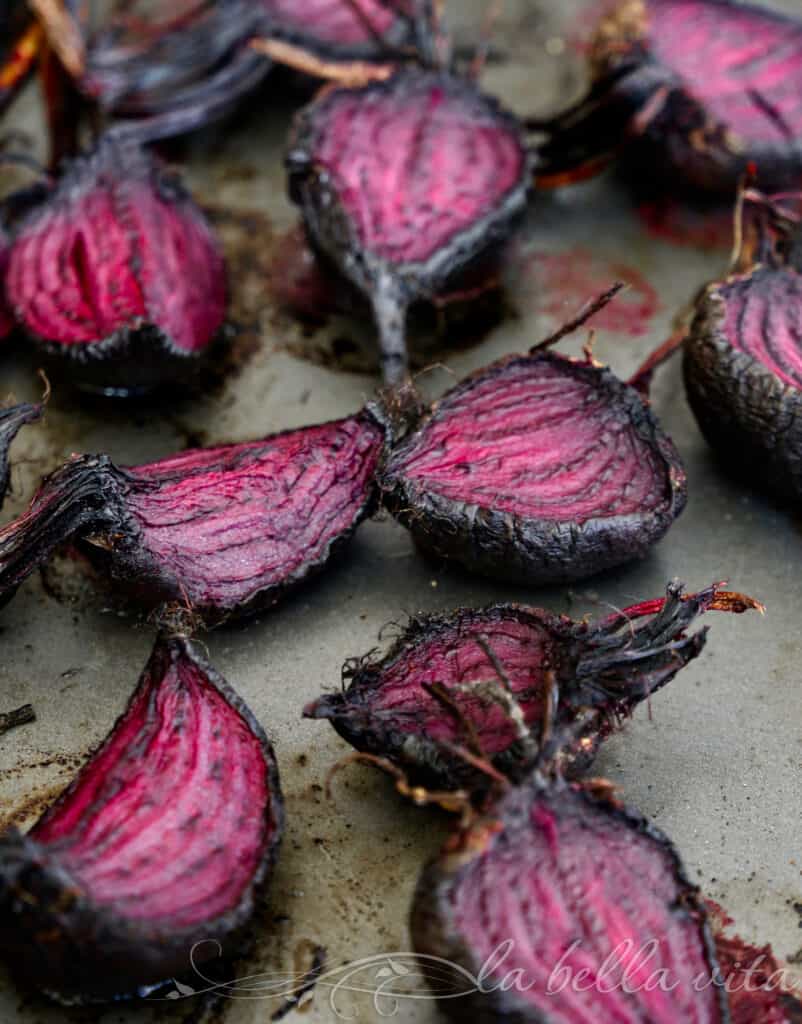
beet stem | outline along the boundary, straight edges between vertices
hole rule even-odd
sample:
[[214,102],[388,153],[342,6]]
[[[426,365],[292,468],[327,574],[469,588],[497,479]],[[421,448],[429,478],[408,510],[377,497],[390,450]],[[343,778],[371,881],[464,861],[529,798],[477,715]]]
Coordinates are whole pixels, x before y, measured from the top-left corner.
[[406,324],[407,306],[402,294],[402,290],[396,278],[388,271],[381,271],[378,276],[373,299],[374,316],[378,327],[381,365],[384,382],[388,387],[397,388],[405,382],[409,375],[409,365],[406,338]]
[[36,714],[32,705],[26,704],[16,709],[6,713],[0,713],[0,737],[15,728],[36,721]]
[[612,302],[619,293],[628,289],[629,285],[623,282],[616,282],[611,288],[585,304],[574,318],[565,324],[557,331],[532,347],[529,354],[533,354],[551,347],[583,326],[594,316]]
[[688,328],[686,324],[676,329],[656,350],[651,353],[627,383],[643,395],[648,396],[655,371],[670,360],[673,356],[683,345],[688,334]]
[[66,69],[74,79],[80,79],[84,74],[86,62],[85,46],[79,27],[61,0],[29,0],[31,7],[42,24],[49,43]]

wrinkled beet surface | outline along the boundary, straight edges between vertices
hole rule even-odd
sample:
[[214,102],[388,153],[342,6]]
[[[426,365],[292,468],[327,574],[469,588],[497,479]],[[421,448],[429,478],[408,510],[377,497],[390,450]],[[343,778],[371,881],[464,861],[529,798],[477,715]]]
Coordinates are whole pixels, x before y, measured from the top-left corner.
[[42,414],[42,405],[23,403],[4,409],[0,409],[0,506],[1,508],[9,485],[10,475],[9,450],[17,434],[22,427],[39,419]]
[[149,465],[119,470],[107,458],[86,456],[69,463],[45,482],[29,511],[0,535],[0,588],[7,594],[61,542],[73,536],[90,559],[116,582],[149,603],[166,600],[187,603],[208,622],[272,605],[290,588],[324,567],[375,504],[373,474],[385,443],[383,430],[367,411],[339,421],[280,434],[259,441],[185,452]]
[[[727,1019],[721,990],[713,983],[715,965],[703,907],[669,841],[637,815],[563,784],[546,788],[536,779],[504,796],[492,812],[454,839],[420,879],[412,915],[413,941],[418,952],[451,960],[481,980],[482,990],[463,999],[441,1003],[444,1012],[482,1024],[501,1020],[577,1024],[592,1021],[661,1024],[723,1024]],[[662,969],[669,986],[653,984]],[[462,992],[471,987],[462,976],[456,982]]]
[[[625,716],[665,684],[704,649],[706,629],[687,637],[686,631],[697,616],[715,605],[718,587],[688,597],[678,584],[671,584],[666,601],[646,606],[649,622],[637,624],[644,613],[639,606],[598,622],[577,622],[542,610],[516,605],[500,605],[414,620],[384,657],[371,657],[347,665],[344,674],[350,685],[340,693],[324,696],[306,708],[305,716],[326,719],[358,750],[388,758],[423,781],[441,788],[482,788],[488,779],[442,744],[478,745],[482,755],[514,779],[531,768],[508,712],[477,691],[465,692],[465,686],[500,681],[487,648],[497,657],[528,725],[537,737],[553,684],[558,686],[557,728],[571,724],[580,708],[593,707],[601,713],[562,755],[562,769],[574,774],[587,768],[617,719]],[[430,691],[435,684],[446,691],[452,704],[450,709]]]
[[425,549],[485,574],[532,583],[581,578],[645,553],[664,533],[685,505],[685,478],[677,452],[636,393],[608,372],[549,353],[505,359],[476,373],[447,393],[420,428],[391,455],[381,480],[388,506]]
[[[64,996],[104,998],[133,993],[141,986],[167,979],[190,966],[190,953],[194,944],[220,941],[228,955],[236,951],[237,932],[253,913],[255,892],[273,862],[282,829],[283,813],[276,763],[267,739],[246,706],[208,664],[191,641],[159,641],[125,713],[70,787],[24,838],[14,829],[0,841],[0,945],[16,967],[32,982]],[[196,950],[198,962],[218,954],[208,944]]]
[[377,36],[388,41],[400,41],[406,32],[406,21],[399,14],[403,3],[380,0],[356,0],[353,4],[339,0],[307,0],[302,7],[291,0],[260,0],[260,6],[266,17],[265,29],[269,34],[282,36],[294,41],[311,43],[314,47],[336,54],[361,54],[365,51],[381,51]]
[[186,357],[200,355],[219,331],[225,314],[226,288],[222,257],[204,216],[174,179],[169,178],[136,143],[105,138],[93,155],[73,161],[52,196],[28,215],[16,229],[8,266],[6,293],[19,323],[36,339],[46,344],[47,353],[66,355],[81,363],[96,362],[108,378],[125,384],[171,363],[186,369]]

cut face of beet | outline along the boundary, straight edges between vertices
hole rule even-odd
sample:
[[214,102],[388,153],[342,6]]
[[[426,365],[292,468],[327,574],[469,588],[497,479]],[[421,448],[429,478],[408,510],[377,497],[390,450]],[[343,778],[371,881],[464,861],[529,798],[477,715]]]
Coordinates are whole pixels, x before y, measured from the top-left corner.
[[301,7],[292,0],[259,0],[264,16],[262,30],[265,35],[308,49],[315,55],[327,60],[378,59],[390,57],[404,44],[411,42],[410,20],[403,0],[309,0]]
[[222,327],[227,302],[224,263],[208,222],[186,192],[154,162],[153,158],[135,142],[106,137],[92,155],[72,162],[53,194],[16,225],[6,279],[6,294],[19,323],[55,363],[68,366],[71,377],[85,388],[112,393],[136,393],[190,372]]
[[242,700],[207,663],[193,642],[180,639],[159,641],[125,713],[71,785],[25,837],[13,828],[0,839],[0,949],[16,970],[31,983],[61,997],[88,1000],[136,995],[143,987],[164,981],[211,957],[238,953],[239,932],[253,914],[255,894],[266,880],[276,855],[283,825],[282,800],[275,757],[264,733]]
[[0,532],[0,593],[6,597],[65,540],[72,538],[95,565],[116,583],[150,606],[166,601],[187,604],[210,626],[229,616],[246,614],[274,605],[285,593],[327,565],[375,505],[374,472],[384,447],[384,430],[368,411],[342,420],[272,436],[264,440],[185,452],[152,464],[126,469],[116,468],[107,457],[83,456],[67,464],[46,480],[26,514]]
[[591,1022],[625,1024],[724,1024],[729,1020],[724,994],[717,983],[717,970],[704,907],[668,839],[636,813],[564,783],[546,785],[534,779],[504,796],[489,814],[452,839],[441,856],[425,870],[419,882],[412,913],[412,938],[418,953],[448,960],[480,981],[473,986],[462,973],[455,981],[456,991],[474,990],[465,998],[442,1001],[442,1009],[454,1019],[486,1024],[503,1020],[519,1024],[585,1024]]
[[476,572],[529,585],[576,580],[643,555],[663,536],[686,503],[686,478],[678,453],[636,392],[607,371],[551,353],[508,357],[470,376],[444,396],[421,426],[394,450],[379,476],[385,503],[423,549]]
[[[543,610],[515,605],[501,605],[414,620],[385,657],[363,659],[347,665],[344,675],[350,685],[340,693],[324,696],[306,708],[306,717],[328,719],[339,733],[359,751],[387,758],[422,783],[440,789],[481,789],[488,779],[452,750],[455,745],[466,746],[514,779],[531,770],[531,761],[506,710],[488,699],[485,684],[500,685],[493,659],[501,666],[527,726],[537,735],[548,701],[557,698],[556,728],[570,726],[580,709],[593,708],[601,712],[562,754],[562,769],[575,774],[590,766],[601,742],[621,719],[665,684],[702,651],[707,630],[688,636],[686,632],[697,616],[722,604],[718,587],[687,596],[678,584],[671,584],[666,600],[635,607],[597,622],[576,622]],[[647,623],[636,625],[643,615],[652,616]]]
[[704,434],[726,463],[748,480],[792,502],[802,497],[802,288],[802,275],[795,247],[796,228],[791,228],[788,243],[767,249],[767,239],[761,236],[751,265],[708,287],[697,303],[696,316],[685,344],[684,369],[688,398]]
[[299,115],[287,159],[291,194],[301,207],[313,243],[372,300],[379,332],[384,374],[389,383],[397,383],[406,373],[405,312],[412,301],[441,292],[449,280],[506,238],[525,207],[530,180],[530,160],[517,122],[467,82],[445,73],[406,68],[387,80],[356,89],[340,88],[326,92]]
[[596,84],[587,100],[557,120],[544,158],[547,165],[552,155],[569,162],[585,149],[588,158],[625,143],[633,160],[642,160],[669,183],[681,182],[694,188],[732,193],[751,164],[763,189],[797,188],[802,168],[802,22],[752,4],[717,0],[622,0],[601,25],[591,55]]
[[9,485],[10,475],[9,450],[18,432],[24,425],[37,421],[42,416],[43,408],[41,404],[22,403],[5,409],[0,409],[0,506],[1,508]]

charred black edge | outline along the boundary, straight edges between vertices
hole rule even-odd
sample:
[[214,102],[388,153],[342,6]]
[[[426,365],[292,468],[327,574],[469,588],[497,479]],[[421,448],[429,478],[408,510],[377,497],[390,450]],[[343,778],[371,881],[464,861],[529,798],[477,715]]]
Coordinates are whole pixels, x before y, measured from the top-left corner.
[[18,432],[23,426],[39,420],[43,413],[43,406],[39,404],[22,403],[8,408],[0,410],[0,509],[8,489],[10,477],[9,450]]
[[[651,840],[669,860],[682,895],[671,911],[697,920],[708,967],[718,990],[719,1024],[731,1024],[727,997],[717,960],[714,941],[706,907],[697,887],[691,882],[677,850],[669,838],[635,809],[594,794],[578,785],[568,785],[559,781],[547,786],[535,776],[528,783],[511,791],[486,815],[456,834],[445,850],[425,867],[418,881],[412,907],[410,924],[414,949],[422,956],[433,956],[462,968],[476,979],[482,967],[459,932],[450,914],[452,894],[474,862],[485,855],[497,841],[499,824],[504,828],[507,805],[519,803],[526,788],[530,804],[544,795],[551,799],[575,796]],[[467,1009],[474,1024],[495,1024],[500,1020],[515,1024],[548,1024],[533,1016],[533,1009],[511,992],[498,991],[488,993],[474,992],[462,998],[442,1001],[440,1009],[457,1020],[465,1020]],[[455,974],[455,985],[465,980],[465,976]]]
[[139,990],[185,972],[190,968],[189,949],[201,942],[195,961],[198,965],[219,955],[217,943],[226,944],[223,953],[227,959],[238,953],[245,926],[254,913],[257,897],[268,881],[278,855],[284,824],[283,800],[277,763],[270,741],[247,705],[206,659],[197,644],[183,638],[159,638],[126,709],[73,782],[43,816],[40,824],[70,799],[85,772],[112,737],[142,687],[165,673],[168,665],[184,657],[193,662],[245,722],[262,747],[270,802],[265,815],[266,847],[262,861],[237,907],[209,922],[167,934],[157,926],[116,917],[111,911],[95,906],[44,847],[13,829],[0,838],[0,941],[20,975],[55,998],[88,1002],[136,996]]
[[[136,467],[122,469],[107,463],[110,473],[109,485],[118,499],[115,505],[115,515],[110,525],[83,530],[77,535],[78,548],[96,568],[152,607],[162,602],[184,602],[185,596],[180,583],[151,557],[141,538],[141,530],[134,516],[127,511],[126,496],[134,491],[149,488],[148,482],[135,477]],[[375,513],[379,507],[378,492],[372,481],[367,490],[364,503],[348,529],[332,540],[323,556],[314,563],[308,563],[280,585],[260,588],[235,609],[222,608],[214,604],[193,606],[192,611],[207,628],[220,625],[234,616],[240,620],[274,606],[295,589],[325,569],[344,549],[361,523]],[[355,415],[362,421],[379,430],[382,445],[386,444],[387,426],[379,417],[379,411],[370,406]],[[263,438],[265,444],[282,436],[298,433],[306,428],[292,428]],[[87,538],[90,533],[96,534],[102,542],[99,546]],[[333,425],[355,417],[346,417],[328,422]],[[110,540],[110,547],[106,542],[108,534],[119,534]]]
[[683,373],[689,402],[704,436],[730,471],[787,501],[798,502],[802,494],[802,391],[783,381],[766,366],[747,353],[734,350],[724,334],[724,301],[720,290],[733,280],[746,280],[755,275],[774,271],[758,267],[749,273],[733,276],[708,288],[697,304],[697,312],[684,346]]
[[268,38],[279,40],[304,49],[315,56],[328,62],[347,62],[356,60],[381,63],[391,59],[397,59],[406,50],[415,46],[416,41],[413,22],[398,13],[392,26],[381,36],[384,46],[376,39],[357,44],[333,44],[317,39],[311,33],[281,25],[281,20],[272,18],[266,13],[259,28],[262,35]]
[[[611,371],[576,362],[555,353],[506,357],[466,378],[437,402],[417,430],[394,450],[378,478],[385,506],[412,534],[421,549],[483,575],[526,584],[564,583],[581,579],[645,555],[679,517],[687,502],[687,479],[679,453],[637,391],[620,381]],[[637,434],[660,455],[666,470],[666,499],[663,507],[650,513],[591,518],[580,526],[556,521],[530,519],[446,499],[403,477],[403,461],[408,451],[413,450],[430,423],[448,414],[448,404],[490,376],[501,377],[509,366],[532,361],[545,361],[558,365],[565,373],[591,380],[615,402],[623,406]]]

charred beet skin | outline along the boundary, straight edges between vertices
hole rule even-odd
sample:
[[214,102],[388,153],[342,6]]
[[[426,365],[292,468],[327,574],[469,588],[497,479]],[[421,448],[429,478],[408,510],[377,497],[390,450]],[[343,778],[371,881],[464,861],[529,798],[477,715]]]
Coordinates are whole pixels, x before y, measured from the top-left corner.
[[291,196],[301,207],[311,240],[372,302],[379,333],[383,373],[388,383],[397,384],[407,372],[405,325],[407,308],[416,300],[440,293],[466,268],[506,239],[525,208],[531,176],[531,163],[517,121],[468,82],[444,72],[408,68],[400,70],[389,79],[357,88],[329,89],[299,115],[287,158]]
[[187,603],[210,626],[229,616],[246,614],[273,605],[289,590],[325,567],[375,505],[374,472],[384,447],[384,430],[368,411],[341,420],[274,435],[263,440],[184,452],[150,464],[121,470],[105,456],[83,456],[68,463],[45,480],[27,513],[0,532],[0,595],[7,600],[19,584],[63,542],[72,538],[91,561],[116,583],[150,605],[165,601]]
[[[518,778],[531,769],[530,760],[516,733],[515,724],[503,707],[492,703],[483,687],[497,678],[494,661],[501,666],[527,726],[531,728],[543,720],[547,701],[557,699],[556,727],[567,727],[584,707],[600,711],[561,757],[562,769],[573,775],[589,767],[600,745],[621,718],[663,686],[700,653],[706,641],[706,629],[687,637],[692,622],[707,610],[729,607],[727,596],[715,586],[695,595],[685,595],[680,584],[671,584],[666,600],[632,608],[596,622],[576,621],[543,610],[516,605],[501,605],[415,619],[385,657],[348,663],[343,673],[350,685],[340,693],[324,696],[306,708],[305,716],[329,720],[340,735],[360,751],[390,759],[416,781],[441,789],[480,789],[487,779],[452,748],[468,744],[508,777]],[[634,624],[642,615],[654,616],[646,624]]]
[[0,506],[1,508],[9,485],[10,475],[9,450],[19,430],[24,426],[40,419],[43,411],[43,405],[37,404],[22,403],[0,410]]
[[[450,962],[461,969],[453,984],[456,992],[470,992],[464,998],[443,1000],[442,1009],[456,1020],[470,1020],[476,1024],[580,1024],[588,1021],[627,1024],[727,1024],[729,1018],[704,907],[669,840],[638,814],[588,790],[561,782],[546,783],[537,775],[521,787],[510,790],[489,812],[451,840],[440,857],[427,867],[419,881],[412,914],[412,939],[418,953]],[[654,984],[662,976],[667,984]]]
[[483,574],[530,585],[577,580],[646,554],[682,511],[686,500],[686,478],[678,453],[636,391],[619,381],[610,371],[551,353],[507,357],[465,379],[442,398],[417,430],[393,451],[379,477],[386,505],[426,551]]
[[[802,254],[799,224],[761,224],[762,217],[752,228],[757,234],[756,241],[749,233],[739,265],[730,276],[709,286],[697,302],[696,315],[684,347],[684,374],[689,401],[706,438],[724,460],[740,476],[793,503],[802,499]],[[772,202],[760,196],[759,205]]]
[[239,697],[205,661],[198,647],[185,639],[159,640],[124,715],[72,784],[25,837],[14,828],[0,839],[0,949],[16,972],[32,984],[64,999],[99,1000],[136,995],[140,989],[169,979],[210,958],[238,952],[239,933],[253,913],[256,893],[269,876],[283,829],[283,808],[276,761],[264,732]]
[[85,388],[106,393],[134,394],[190,372],[222,327],[226,306],[225,270],[220,251],[205,217],[173,176],[168,176],[151,155],[131,139],[106,136],[91,155],[72,161],[53,193],[15,226],[6,277],[6,294],[17,321],[57,365],[66,367],[72,379]]
[[630,159],[675,187],[678,182],[695,189],[733,194],[750,165],[756,170],[761,187],[773,190],[799,186],[802,164],[802,21],[751,4],[722,0],[623,0],[602,22],[590,55],[595,84],[587,98],[550,125],[551,138],[542,151],[546,173],[564,171],[624,145]]

